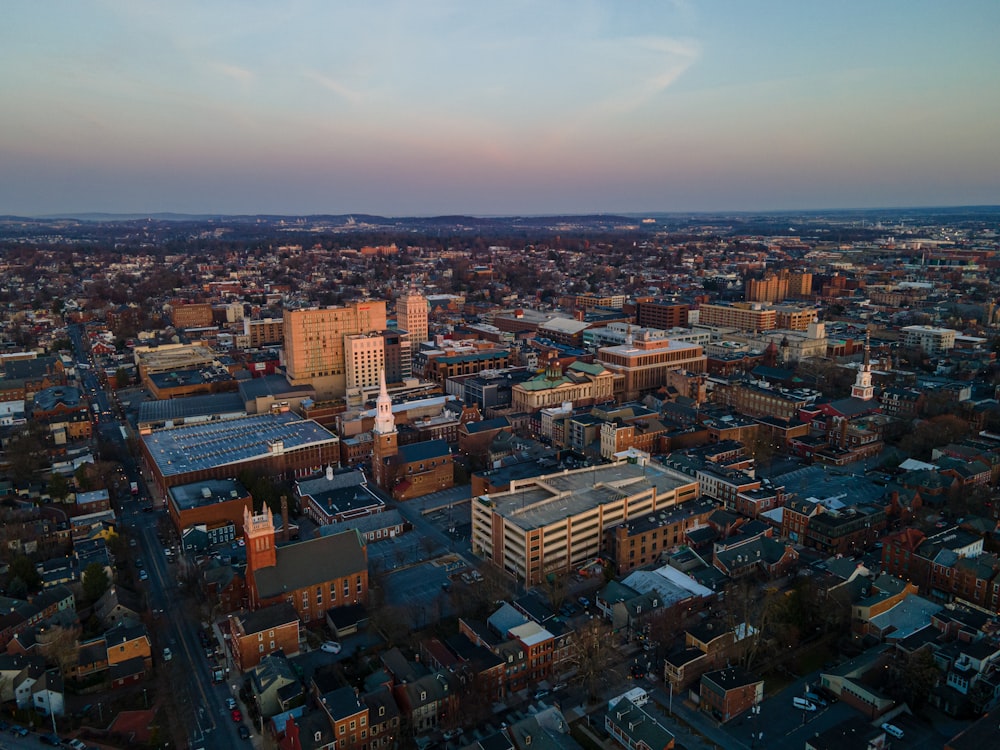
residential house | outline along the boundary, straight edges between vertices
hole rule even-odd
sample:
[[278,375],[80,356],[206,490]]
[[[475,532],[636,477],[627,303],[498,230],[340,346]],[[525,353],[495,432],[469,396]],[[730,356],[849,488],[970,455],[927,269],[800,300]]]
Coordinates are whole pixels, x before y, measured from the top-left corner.
[[279,651],[290,656],[299,653],[300,620],[293,606],[285,601],[255,611],[230,615],[228,619],[231,649],[236,668],[241,671],[246,671],[256,666],[267,656]]
[[719,721],[726,722],[763,701],[764,691],[764,681],[738,665],[706,673],[701,676],[700,689],[701,709],[710,713]]
[[294,669],[280,650],[263,657],[255,666],[250,669],[248,675],[250,688],[259,713],[268,718],[302,703],[303,687]]
[[453,718],[458,708],[461,686],[456,676],[450,673],[439,671],[409,682],[392,685],[393,696],[400,708],[402,714],[414,734],[422,734]]
[[627,698],[623,698],[605,711],[604,729],[612,739],[629,750],[671,750],[675,744],[675,738],[654,715]]

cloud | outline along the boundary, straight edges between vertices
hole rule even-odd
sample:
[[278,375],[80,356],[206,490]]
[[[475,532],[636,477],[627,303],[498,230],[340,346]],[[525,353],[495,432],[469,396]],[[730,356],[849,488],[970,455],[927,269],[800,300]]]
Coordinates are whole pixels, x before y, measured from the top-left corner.
[[363,98],[361,93],[334,79],[326,75],[314,70],[306,70],[303,75],[308,79],[348,101],[354,103],[360,102]]
[[663,37],[649,38],[634,37],[617,40],[612,44],[617,50],[605,50],[607,56],[614,54],[619,57],[632,58],[632,68],[643,71],[636,79],[611,95],[599,100],[593,108],[594,112],[615,116],[631,113],[656,97],[676,82],[700,58],[700,45],[693,41]]
[[220,62],[216,62],[211,65],[217,72],[244,85],[248,85],[252,83],[256,80],[256,74],[252,71],[236,65]]

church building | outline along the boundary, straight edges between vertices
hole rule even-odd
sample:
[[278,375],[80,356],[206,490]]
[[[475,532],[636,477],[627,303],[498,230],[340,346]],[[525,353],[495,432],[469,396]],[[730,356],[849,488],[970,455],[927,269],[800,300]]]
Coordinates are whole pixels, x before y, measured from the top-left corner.
[[276,545],[274,521],[271,511],[265,506],[261,513],[253,514],[249,508],[244,513],[245,546],[247,558],[246,578],[250,610],[254,611],[282,602],[290,603],[304,623],[321,620],[329,609],[357,604],[367,605],[368,587],[367,546],[359,531],[352,530],[280,546]]
[[387,390],[384,370],[380,378],[380,391],[376,404],[376,415],[373,433],[373,453],[372,460],[373,478],[377,486],[397,500],[407,500],[454,487],[454,471],[451,451],[445,439],[436,439],[400,446],[392,409],[392,402]]

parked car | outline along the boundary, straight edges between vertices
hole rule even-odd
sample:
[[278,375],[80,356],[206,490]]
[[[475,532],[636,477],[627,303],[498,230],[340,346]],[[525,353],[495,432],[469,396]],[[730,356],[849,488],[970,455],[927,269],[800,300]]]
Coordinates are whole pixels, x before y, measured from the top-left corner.
[[86,750],[87,746],[84,742],[79,739],[71,739],[66,743],[68,747],[74,750]]
[[249,740],[251,737],[251,733],[249,729],[246,725],[241,724],[238,730],[239,735],[241,739],[245,740]]
[[325,641],[321,646],[321,650],[327,653],[336,654],[340,653],[342,647],[338,642],[332,641]]
[[139,574],[138,576],[140,581],[147,581],[148,579],[148,574],[145,569],[141,569],[139,570]]
[[242,715],[239,709],[233,709],[231,712],[231,716],[233,721],[238,723],[242,721]]
[[226,699],[226,708],[231,711],[237,709],[237,703],[235,699],[230,697]]
[[61,739],[58,735],[54,734],[44,734],[39,737],[40,742],[43,744],[55,747],[58,747],[62,745]]
[[793,697],[793,707],[803,710],[813,712],[817,710],[817,706],[805,698]]

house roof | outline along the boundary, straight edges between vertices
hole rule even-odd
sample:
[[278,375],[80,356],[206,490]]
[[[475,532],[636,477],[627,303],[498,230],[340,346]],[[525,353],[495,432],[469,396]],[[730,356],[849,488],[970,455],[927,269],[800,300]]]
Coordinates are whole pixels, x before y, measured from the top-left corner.
[[280,603],[262,608],[239,616],[240,623],[244,633],[248,635],[299,621],[298,615],[293,606],[288,602],[280,602]]

